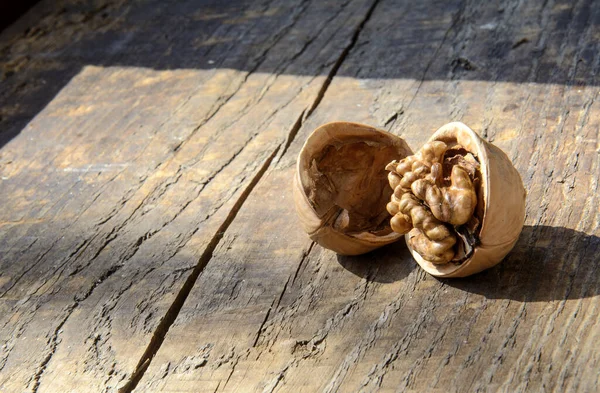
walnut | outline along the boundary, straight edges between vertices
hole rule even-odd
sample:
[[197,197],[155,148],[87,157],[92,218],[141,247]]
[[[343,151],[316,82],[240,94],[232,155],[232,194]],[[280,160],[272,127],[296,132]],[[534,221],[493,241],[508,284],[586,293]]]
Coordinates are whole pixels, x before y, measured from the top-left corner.
[[331,249],[341,254],[350,255],[361,254],[401,239],[402,235],[393,231],[390,225],[391,216],[386,210],[386,205],[391,198],[392,192],[388,185],[385,164],[393,160],[399,160],[413,153],[402,139],[392,134],[364,125],[345,122],[334,122],[318,127],[308,138],[299,155],[294,183],[294,201],[302,226],[312,239],[324,247]]
[[294,183],[294,202],[303,227],[314,241],[341,254],[352,255],[361,254],[398,240],[403,234],[411,254],[424,270],[437,277],[462,277],[479,272],[500,262],[516,243],[523,225],[525,210],[525,192],[520,176],[508,158],[499,148],[483,140],[463,123],[450,123],[440,128],[414,156],[403,140],[384,131],[356,123],[336,122],[321,126],[310,135],[300,153]]
[[437,219],[428,208],[421,203],[418,198],[409,192],[405,192],[399,201],[395,194],[390,202],[387,206],[389,212],[395,216],[390,221],[392,229],[396,232],[403,234],[412,231],[412,236],[410,239],[414,248],[420,251],[421,255],[427,256],[427,259],[435,263],[446,263],[454,257],[454,252],[452,248],[456,242],[456,238],[450,229],[445,226],[444,223]]
[[424,269],[435,276],[446,277],[461,277],[476,273],[499,263],[515,244],[523,226],[525,210],[525,192],[520,176],[506,155],[495,146],[483,140],[473,131],[462,123],[450,123],[439,129],[415,155],[390,162],[387,166],[389,183],[394,192],[387,206],[388,212],[393,215],[390,224],[393,230],[405,235],[407,244],[413,256]]

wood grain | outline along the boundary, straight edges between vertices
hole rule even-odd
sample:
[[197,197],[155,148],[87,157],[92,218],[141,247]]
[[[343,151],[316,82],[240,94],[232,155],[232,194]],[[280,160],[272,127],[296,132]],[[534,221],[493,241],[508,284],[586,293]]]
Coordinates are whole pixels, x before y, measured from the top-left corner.
[[[85,66],[3,151],[3,200],[11,200],[3,216],[2,337],[1,387],[3,391],[68,391],[84,385],[91,390],[114,389],[131,377],[147,349],[156,344],[163,321],[199,262],[208,258],[229,222],[276,154],[284,151],[304,113],[312,108],[328,75],[361,18],[362,1],[334,6],[324,5],[330,13],[315,25],[315,15],[325,14],[319,5],[307,12],[307,4],[254,3],[234,12],[243,19],[220,24],[207,40],[226,41],[228,47],[199,59],[223,64],[222,68],[162,70],[116,66]],[[313,76],[300,78],[283,74],[297,66],[309,69]],[[296,26],[307,32],[301,39],[294,36]],[[261,64],[278,72],[255,72]],[[43,134],[43,143],[29,143]],[[155,20],[154,30],[165,20]],[[230,44],[244,38],[244,45]]]
[[[408,3],[391,0],[331,2],[273,0],[260,2],[160,2],[42,3],[0,36],[4,80],[0,87],[1,142],[0,157],[0,251],[0,392],[162,391],[599,391],[598,337],[600,222],[598,194],[600,109],[598,105],[600,11],[591,0],[530,2],[429,1]],[[356,121],[386,128],[418,149],[441,124],[461,120],[508,153],[523,178],[528,194],[526,226],[513,252],[498,267],[464,280],[436,280],[419,269],[400,242],[360,257],[340,257],[311,243],[296,221],[291,192],[295,158],[308,134],[319,125],[332,120]]]
[[[575,6],[562,29],[564,4],[446,4],[449,10],[402,5],[381,1],[312,117],[306,122],[286,157],[265,176],[225,235],[228,242],[216,250],[145,375],[137,391],[281,391],[564,391],[597,391],[598,350],[592,344],[597,337],[599,283],[597,279],[598,221],[597,178],[598,166],[597,57],[586,63],[577,60],[591,44],[592,33],[588,3]],[[309,132],[319,124],[335,118],[387,126],[414,146],[423,143],[438,126],[450,120],[463,120],[506,151],[520,170],[528,189],[527,225],[515,250],[501,265],[487,272],[462,280],[435,280],[416,268],[401,244],[361,257],[341,257],[301,241],[303,234],[288,223],[294,220],[293,210],[278,208],[274,217],[262,206],[265,199],[292,204],[281,183],[292,175],[295,155]],[[517,44],[526,30],[527,43],[546,48],[524,51],[523,43],[492,58],[488,52],[500,39]],[[421,79],[402,78],[403,69],[422,68]],[[369,67],[386,70],[385,80],[369,77]],[[578,157],[587,157],[585,169],[578,166]],[[564,176],[578,176],[565,185]],[[467,59],[477,65],[465,70]]]

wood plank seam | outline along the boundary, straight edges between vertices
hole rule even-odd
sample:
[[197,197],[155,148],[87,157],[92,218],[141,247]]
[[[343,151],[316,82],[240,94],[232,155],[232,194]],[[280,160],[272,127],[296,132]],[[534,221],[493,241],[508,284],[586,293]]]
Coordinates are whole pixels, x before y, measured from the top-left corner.
[[[552,259],[567,263],[549,267],[557,267],[560,271],[573,272],[561,282],[567,284],[563,293],[563,284],[556,286],[557,293],[551,297],[559,297],[566,300],[560,304],[560,312],[555,312],[557,302],[552,302],[552,308],[544,307],[544,313],[540,314],[535,311],[542,308],[537,302],[535,295],[539,297],[539,293],[533,292],[526,293],[527,296],[523,298],[517,296],[517,299],[513,301],[514,294],[519,292],[515,289],[509,290],[499,287],[498,290],[478,291],[479,286],[473,282],[457,286],[465,292],[462,293],[455,291],[452,295],[451,302],[447,300],[446,292],[453,292],[453,285],[448,283],[434,283],[426,286],[421,284],[416,290],[423,291],[428,290],[437,295],[432,299],[427,297],[427,301],[419,302],[417,306],[428,312],[413,322],[413,316],[402,317],[401,313],[394,316],[396,325],[389,325],[397,328],[400,321],[400,327],[406,326],[409,334],[403,336],[403,329],[400,332],[387,333],[387,339],[391,341],[382,341],[380,337],[373,337],[373,342],[379,341],[379,346],[373,347],[370,357],[363,357],[362,353],[368,352],[372,344],[370,340],[366,340],[364,347],[359,347],[359,350],[350,354],[356,354],[358,360],[355,362],[353,355],[348,358],[351,366],[349,375],[351,376],[345,381],[340,381],[340,390],[347,391],[344,388],[349,383],[350,378],[354,378],[351,383],[355,383],[356,390],[367,391],[367,389],[360,383],[364,381],[370,382],[368,387],[374,390],[379,387],[383,390],[388,389],[391,391],[396,387],[403,386],[407,391],[428,386],[432,390],[450,387],[450,390],[462,391],[463,388],[476,387],[493,389],[498,386],[509,390],[514,386],[515,381],[518,383],[520,379],[526,383],[532,382],[534,384],[537,372],[546,372],[550,377],[558,372],[548,373],[549,370],[534,371],[532,374],[531,369],[534,367],[540,369],[551,362],[538,361],[544,358],[542,354],[542,343],[540,343],[540,334],[534,334],[540,324],[543,325],[547,319],[557,320],[569,310],[569,301],[573,298],[584,297],[586,286],[577,289],[582,294],[573,296],[575,294],[576,287],[572,285],[576,275],[580,275],[579,271],[587,267],[583,264],[579,266],[578,261],[570,261],[547,253],[548,260],[546,263],[549,265]],[[335,364],[326,364],[331,358],[337,360],[336,356],[331,354],[343,347],[340,344],[337,347],[330,344],[329,356],[326,356],[313,362],[312,369],[310,364],[300,368],[301,371],[294,373],[293,366],[284,361],[294,356],[293,348],[292,355],[283,352],[289,347],[281,344],[270,358],[268,353],[263,355],[267,359],[260,363],[252,361],[246,361],[246,369],[244,370],[244,350],[252,344],[251,340],[256,341],[252,333],[256,333],[256,330],[251,330],[261,324],[264,314],[254,322],[254,325],[243,332],[248,333],[248,344],[240,339],[241,347],[239,353],[242,357],[236,365],[235,371],[232,367],[228,378],[225,374],[224,377],[208,375],[210,371],[198,372],[173,371],[173,365],[180,361],[176,355],[188,355],[187,348],[182,351],[175,352],[176,355],[170,356],[167,349],[169,346],[166,340],[161,350],[165,351],[164,364],[170,365],[172,369],[162,374],[157,370],[154,373],[154,381],[164,381],[162,386],[173,386],[179,382],[181,387],[184,387],[183,383],[193,379],[196,381],[205,381],[206,378],[214,378],[210,381],[215,383],[218,391],[223,388],[221,381],[231,378],[230,386],[234,384],[237,376],[237,389],[244,386],[256,386],[262,388],[266,380],[271,382],[265,390],[268,391],[274,388],[283,390],[288,389],[300,390],[302,387],[311,386],[325,386],[327,385],[305,384],[306,376],[314,370],[319,372],[323,369],[325,374],[332,369],[335,370]],[[520,263],[535,261],[536,258],[535,248],[539,241],[548,241],[548,238],[541,235],[539,231],[529,231],[531,234],[529,237],[531,241],[524,241],[519,254],[495,271],[489,272],[482,279],[489,280],[489,286],[495,286],[494,279],[500,277],[505,284],[510,286],[516,283],[527,283],[527,279],[523,279],[523,276],[519,280],[518,273],[528,273],[524,267],[515,268],[515,259]],[[469,106],[463,103],[465,101],[468,103],[468,99],[460,98],[460,90],[455,89],[460,82],[461,76],[458,69],[456,73],[448,73],[448,79],[453,81],[450,83],[451,93],[455,96],[448,112],[451,116],[464,116],[473,118],[474,115],[469,116],[466,108],[474,111],[479,108],[476,105]],[[494,107],[501,109],[504,106],[503,101],[512,102],[501,95],[502,89],[507,89],[499,83],[496,86],[495,83],[499,78],[499,72],[492,73],[490,86],[484,86],[478,91],[476,87],[472,89],[477,93],[486,91],[488,95],[497,94],[493,98],[487,97],[484,114],[495,114]],[[577,352],[579,342],[570,345],[576,350],[569,354],[568,362],[555,361],[556,359],[552,354],[552,364],[562,364],[561,378],[557,386],[568,388],[568,383],[578,383],[578,381],[569,382],[569,378],[573,381],[573,376],[569,374],[573,368],[569,369],[579,355]],[[561,120],[557,121],[556,127],[561,134],[570,132],[569,124],[574,122],[575,113],[579,114],[582,126],[586,123],[587,110],[593,110],[591,101],[585,100],[584,105],[578,107],[583,108],[583,112],[571,110],[572,115],[570,118],[564,116],[557,116]],[[243,254],[238,251],[223,252],[221,273],[237,262],[236,257],[243,255],[251,255],[250,252],[256,252],[261,247],[258,245],[253,250],[244,249],[247,253]],[[172,344],[181,339],[182,336],[196,339],[199,345],[220,340],[206,335],[190,333],[189,335],[185,331],[184,327],[180,327],[179,332],[173,335]],[[547,121],[552,127],[552,105],[544,106],[539,112],[543,113],[539,128],[532,132],[542,133]],[[425,77],[426,81],[415,101],[415,107],[419,104],[423,94],[431,93],[437,87],[437,81],[429,82],[429,75]],[[285,334],[285,338],[291,340],[291,344],[288,345],[295,349],[295,344],[292,340],[297,340],[305,343],[305,333],[308,329],[299,328],[291,333]],[[261,302],[255,302],[253,305],[262,307],[263,314],[280,294],[273,291],[271,299],[263,299]],[[311,314],[300,315],[293,322],[303,322],[303,318],[310,319],[315,310],[320,311],[323,310],[331,315],[329,308],[324,308],[330,304],[323,301],[321,308],[313,307]],[[267,319],[276,319],[274,324],[279,330],[284,330],[287,326],[282,326],[279,319],[276,318],[288,310],[283,311],[275,310],[271,312]],[[518,353],[519,348],[522,348],[523,361],[522,365],[526,367],[519,367],[519,364],[507,366],[510,361],[509,355],[513,357]],[[580,160],[584,158],[583,154],[580,157],[574,154],[567,161],[572,163],[574,158],[575,164],[569,165],[565,175],[571,176],[575,169],[578,158]],[[282,273],[278,277],[280,279],[279,285],[282,285],[285,291],[290,291],[290,288],[294,288]],[[425,101],[424,111],[416,113],[423,115],[421,119],[424,123],[428,113],[426,112],[435,101],[433,99]],[[554,350],[557,354],[557,357],[564,353],[564,347],[560,348],[567,339],[566,329],[565,334]],[[536,289],[539,284],[542,289],[544,277],[531,276],[534,283],[528,289]],[[507,369],[513,373],[508,375],[512,379],[507,383],[503,384],[497,380],[502,377],[502,371],[506,372]],[[543,97],[547,103],[553,101],[550,94],[555,91],[552,86],[547,89],[539,89],[548,93]],[[554,322],[548,326],[548,331],[543,331],[552,340],[552,331],[557,330],[558,322]],[[474,21],[481,20],[483,22],[489,21],[483,18],[476,19],[473,15],[466,15],[469,22],[466,27],[476,25]],[[582,216],[593,216],[594,204],[587,204]],[[375,317],[368,315],[356,319],[357,323],[379,320]],[[540,352],[534,359],[535,363],[526,363],[533,351],[539,347]],[[487,378],[487,373],[490,364],[496,370],[494,380]],[[521,92],[521,97],[527,97],[530,90],[535,90],[535,86],[523,86],[524,91]],[[592,188],[588,194],[592,199],[593,195],[597,195],[597,182],[592,181]],[[272,363],[268,363],[273,360],[274,363],[280,355],[284,359],[281,360],[281,368],[274,369]],[[560,67],[550,79],[560,85]],[[588,221],[584,220],[576,228],[589,231]],[[225,311],[222,319],[215,318],[215,325],[221,321],[227,321],[229,316]],[[349,339],[339,339],[338,343],[354,345],[355,344]],[[536,223],[548,222],[545,214],[537,218]],[[544,161],[534,159],[531,165],[535,169]],[[532,376],[531,379],[527,376],[523,379],[523,370],[527,368]],[[432,368],[437,366],[435,378],[432,379],[429,376]],[[532,72],[537,77],[532,80],[528,79],[527,82],[534,84],[539,73],[537,69]],[[493,124],[493,116],[486,122],[486,119],[479,120],[482,124]],[[372,374],[368,367],[372,363],[379,365]],[[477,338],[481,337],[481,343],[471,343],[470,345],[466,345],[468,339],[478,341]],[[490,126],[490,139],[499,131]],[[458,56],[463,55],[459,46],[458,50],[455,48],[452,54]],[[585,133],[585,128],[581,129],[577,126],[575,133],[579,137],[580,133]],[[580,315],[587,310],[577,307],[574,312]],[[580,261],[594,262],[585,258],[585,254],[579,254]],[[564,255],[578,254],[568,247]],[[269,257],[269,262],[281,262],[281,258]],[[192,321],[203,323],[202,313]],[[526,319],[538,316],[534,324],[528,323]],[[420,346],[418,340],[425,335],[427,340],[424,346],[422,341]],[[552,378],[548,378],[548,382],[543,384],[552,389]],[[525,131],[522,136],[525,137],[531,135],[528,131],[528,127],[523,127]],[[265,365],[264,375],[254,375],[262,371],[259,366]],[[540,135],[540,148],[544,146],[544,135]],[[392,347],[393,350],[389,351],[390,346],[399,340],[400,344],[397,347]],[[529,105],[529,98],[526,106],[535,108],[535,97],[532,98],[533,105]],[[508,122],[512,126],[515,123],[522,126],[525,121]],[[262,330],[268,335],[269,321]],[[464,88],[468,92],[472,86],[465,82]],[[552,191],[552,185],[543,183],[548,191]],[[377,305],[383,305],[388,299],[378,300]],[[580,337],[579,334],[570,333],[569,335],[572,341],[573,337]],[[575,89],[570,89],[565,92],[570,94],[572,98]],[[538,178],[540,174],[544,175],[542,180],[544,182],[546,175],[537,169]],[[596,93],[595,89],[584,90],[589,94]],[[510,90],[508,90],[508,96],[519,96]],[[285,297],[282,303],[293,304],[293,298],[286,302]],[[332,109],[339,103],[331,103],[328,109]],[[304,294],[298,288],[296,298]],[[324,106],[327,106],[327,100],[319,108],[318,114]],[[543,195],[549,198],[553,195],[544,191]],[[236,288],[237,284],[233,278],[230,284]],[[339,335],[348,334],[349,330],[338,332]],[[337,80],[333,82],[331,90],[335,90]],[[578,210],[574,209],[573,216],[577,219]],[[518,148],[508,149],[514,155]],[[528,326],[533,326],[533,333],[528,332]],[[462,42],[462,37],[459,36],[454,42]],[[216,254],[211,262],[216,263],[218,259]],[[573,247],[578,248],[580,243],[573,242]],[[523,345],[523,340],[529,338],[531,341]],[[580,325],[580,330],[585,332],[585,325]],[[571,222],[571,212],[568,212],[568,221]],[[461,302],[453,302],[459,295]],[[333,257],[329,262],[336,267]],[[576,270],[569,269],[569,264],[577,268]],[[545,358],[548,358],[546,347],[544,347]],[[551,141],[546,140],[547,146],[552,146]],[[520,109],[523,116],[527,108]],[[505,294],[508,293],[508,299],[502,300]],[[235,224],[228,231],[235,231]],[[262,267],[251,266],[257,271]],[[550,120],[543,120],[543,116],[548,116]],[[543,29],[542,32],[552,31],[552,29]],[[314,324],[315,331],[319,327],[319,324]],[[277,244],[281,247],[285,246],[284,242]],[[527,168],[526,164],[522,164],[520,168]],[[250,270],[249,263],[243,265]],[[441,101],[440,107],[443,107],[445,101]],[[536,213],[540,212],[534,203]],[[240,224],[240,227],[246,230],[247,227]],[[371,329],[368,330],[369,335],[365,337],[370,338]],[[341,87],[337,89],[341,92],[345,91]],[[557,146],[562,139],[557,138]],[[522,250],[532,249],[531,253]],[[508,13],[504,7],[503,11],[505,15]],[[568,187],[571,179],[564,185]],[[564,107],[574,106],[567,103]],[[537,68],[537,59],[533,67]],[[569,74],[569,80],[573,74],[571,71]],[[495,128],[502,128],[496,123]],[[586,337],[586,342],[593,342]],[[157,356],[155,363],[160,363]],[[501,134],[498,138],[502,144]],[[591,229],[596,232],[597,226]],[[545,157],[537,153],[537,157]],[[249,385],[254,381],[257,385]],[[331,112],[322,117],[330,116]],[[359,372],[354,371],[360,366]],[[460,108],[462,102],[465,108]],[[410,128],[416,128],[413,123]],[[293,269],[288,270],[293,275]],[[383,338],[386,333],[380,333]],[[277,334],[272,334],[277,340]],[[224,350],[230,350],[228,345]],[[165,377],[170,372],[170,378]],[[521,162],[527,161],[522,157]],[[435,63],[431,71],[435,70]],[[259,193],[259,189],[255,191],[255,194]],[[477,296],[483,293],[486,296]],[[420,298],[426,295],[419,294]],[[470,349],[477,348],[469,353]],[[267,180],[262,181],[263,186]],[[215,277],[219,271],[214,272]],[[161,386],[148,384],[148,386]],[[270,250],[275,250],[275,245]],[[255,288],[260,286],[255,283]],[[235,389],[234,385],[229,390]],[[267,263],[265,270],[269,268]],[[190,300],[193,298],[193,294],[190,296]],[[474,38],[467,42],[474,41]],[[208,322],[207,326],[212,327]],[[152,373],[149,371],[146,376]],[[418,383],[425,383],[419,386]],[[361,104],[365,103],[357,100]],[[203,293],[205,297],[208,293]],[[491,294],[487,299],[487,294]],[[256,357],[261,356],[261,352]],[[263,346],[259,343],[258,347]],[[355,389],[346,389],[350,391]],[[566,15],[571,18],[570,14]],[[265,254],[269,253],[268,249]],[[293,306],[288,306],[291,309]]]
[[[155,330],[148,346],[126,384],[119,389],[119,393],[129,393],[133,391],[143,376],[154,356],[159,349],[170,327],[173,323],[202,271],[210,261],[213,253],[231,223],[247,198],[268,169],[280,148],[282,151],[281,158],[293,141],[304,122],[318,106],[325,95],[328,88],[344,61],[357,42],[361,32],[373,13],[380,0],[374,0],[371,4],[364,17],[355,30],[348,45],[344,48],[322,85],[315,99],[309,108],[302,111],[291,129],[285,142],[279,145],[265,162],[260,170],[240,197],[219,229],[206,248],[198,263],[184,284],[167,312]],[[246,75],[244,82],[248,79],[249,75],[263,62],[259,61],[253,70]],[[267,48],[260,58],[264,58],[270,48]],[[257,343],[260,337],[261,329],[259,329],[256,339]],[[223,106],[233,95],[219,106],[219,109]],[[285,291],[286,285],[279,298],[280,301]],[[194,131],[198,130],[204,124],[200,124]],[[268,314],[265,323],[268,318]]]
[[[292,6],[279,7],[282,0],[263,0],[240,19],[240,7],[202,9],[199,22],[188,19],[193,1],[164,6],[176,16],[161,18],[146,5],[131,15],[157,15],[153,26],[174,24],[173,32],[194,31],[199,47],[174,46],[173,60],[157,60],[156,70],[86,67],[32,127],[14,140],[22,154],[7,152],[18,165],[2,168],[8,207],[0,226],[0,249],[5,252],[0,275],[3,336],[0,341],[0,391],[116,391],[138,371],[143,374],[133,391],[462,391],[469,389],[597,391],[598,354],[593,344],[600,336],[598,310],[598,178],[598,58],[594,29],[600,17],[591,0],[522,2],[507,0],[483,4],[462,0],[408,4],[394,0],[382,0],[334,76],[324,85],[374,0],[353,0],[323,5],[311,0],[296,0]],[[449,119],[465,121],[506,151],[522,174],[530,194],[526,227],[515,251],[502,265],[472,280],[433,283],[411,265],[399,246],[362,258],[341,258],[321,250],[295,229],[287,188],[298,148],[313,128],[334,118],[379,125],[419,146],[428,131]],[[121,58],[101,65],[152,65],[142,41],[148,27],[137,41],[116,29],[99,44],[117,42]],[[212,240],[221,237],[191,287],[157,349],[141,362],[165,318]],[[114,111],[111,97],[83,92],[86,85],[106,81],[133,110]],[[305,14],[253,74],[248,75],[264,51],[305,5]],[[223,234],[218,231],[268,158],[272,160]],[[152,101],[129,102],[126,91],[144,98],[162,90],[166,101],[154,110]],[[33,148],[26,140],[47,129],[52,142]],[[181,40],[163,36],[156,32],[155,53]],[[343,4],[349,5],[326,29],[320,28]],[[161,61],[173,66],[190,64],[191,70],[162,70]],[[8,177],[29,174],[38,181],[16,181]],[[39,151],[43,153],[28,166],[26,158]],[[230,25],[203,21],[217,16]],[[212,40],[208,26],[221,25]],[[88,132],[57,132],[64,127]],[[226,97],[248,79],[229,101]],[[122,48],[139,55],[130,59]],[[185,63],[192,53],[197,63]]]
[[316,99],[308,110],[306,117],[310,116],[320,103],[323,98],[333,79],[344,61],[352,49],[356,44],[361,33],[364,27],[371,17],[380,0],[374,0],[360,23],[355,30],[352,36],[351,41],[348,46],[345,47],[341,54],[329,73],[327,78],[319,91]]
[[155,330],[151,339],[135,370],[131,375],[127,383],[120,388],[118,393],[127,393],[132,391],[140,380],[163,341],[170,327],[175,320],[179,312],[196,281],[198,277],[211,258],[213,253],[227,229],[235,217],[247,198],[269,167],[280,148],[278,146],[272,154],[267,158],[258,172],[236,202],[225,220],[218,229],[204,251],[193,271],[188,277],[173,302]]
[[[95,288],[119,270],[125,264],[119,264],[110,270],[110,274],[105,274],[83,295],[78,297],[74,303],[69,307],[65,317],[54,331],[54,335],[51,340],[50,350],[38,367],[35,374],[33,391],[36,391],[39,385],[39,381],[52,357],[55,351],[59,335],[62,327],[79,304],[90,296]],[[266,57],[267,52],[283,37],[287,31],[293,27],[298,18],[298,16],[277,35],[274,43],[265,49],[259,57],[259,61],[255,64],[254,68],[247,73],[245,77],[232,93],[217,101],[212,111],[192,132],[189,136],[174,148],[175,153],[187,141],[204,125],[219,112],[219,111],[241,88],[253,72],[261,66]],[[116,238],[116,233],[129,221],[126,218],[120,226],[114,228],[106,237],[104,242],[89,261],[87,265],[91,264],[102,251]],[[91,239],[80,244],[69,255],[59,267],[60,268],[65,265],[75,256],[84,251],[91,242]],[[133,255],[145,240],[153,234],[146,234],[137,241],[133,251],[129,256]],[[145,200],[134,209],[129,218],[131,218],[140,208],[144,206]],[[168,222],[164,226],[175,219],[187,206],[183,206],[183,208]],[[52,246],[39,258],[38,262],[42,260],[45,255],[52,250]],[[169,164],[169,159],[165,162],[159,163],[157,167]],[[78,269],[69,275],[73,275],[86,266],[82,266]],[[269,159],[270,161],[274,157],[279,147],[278,147]],[[175,180],[170,183],[177,182],[179,174],[175,174]],[[32,267],[26,271],[23,275],[37,265],[35,262]],[[236,154],[228,161],[231,162],[238,155]],[[157,189],[165,184],[158,185]],[[118,176],[122,171],[113,176]],[[110,220],[109,216],[105,221]],[[298,14],[302,14],[302,9]],[[212,180],[208,179],[207,183]],[[11,289],[12,285],[6,292]]]
[[[384,125],[389,130],[393,129],[398,117],[410,108],[420,91],[430,69],[434,62],[438,57],[439,52],[446,42],[450,35],[450,32],[454,30],[461,21],[464,12],[467,5],[467,1],[463,1],[453,18],[450,25],[445,32],[443,37],[440,42],[440,43],[427,63],[423,71],[422,75],[412,96],[406,105],[406,107],[402,106],[391,115],[388,119],[384,121]],[[403,129],[402,125],[400,128]]]

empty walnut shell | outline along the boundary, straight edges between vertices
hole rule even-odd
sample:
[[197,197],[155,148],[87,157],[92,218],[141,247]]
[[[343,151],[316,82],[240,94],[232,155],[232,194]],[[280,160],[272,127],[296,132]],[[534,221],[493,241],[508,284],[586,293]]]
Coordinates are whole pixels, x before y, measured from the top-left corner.
[[[390,175],[390,184],[397,189],[388,208],[399,217],[391,225],[404,233],[407,245],[414,258],[424,270],[437,277],[463,277],[482,271],[499,263],[513,247],[518,239],[524,223],[526,194],[519,174],[503,151],[479,137],[475,132],[462,123],[454,122],[445,125],[435,132],[428,142],[414,157],[427,161],[427,157],[440,161],[428,169],[419,164],[392,162],[387,168],[393,171]],[[429,230],[446,229],[452,232],[450,258],[434,261],[441,253],[427,258],[415,250],[427,241],[419,230],[401,227],[406,224],[402,217],[410,221],[411,217],[398,212],[400,200],[399,196],[404,198],[404,212],[416,205],[424,215],[424,220],[434,220],[437,226],[430,225]],[[459,202],[467,205],[468,216],[457,218],[455,223],[449,208],[443,211],[442,203],[453,204],[451,191],[444,194],[445,200],[434,206],[428,202],[436,198],[432,189],[437,177],[438,184],[446,182],[446,191],[455,187],[462,173],[466,189],[471,187],[477,195],[467,196],[461,193]],[[456,156],[444,162],[446,148],[459,151],[476,165],[476,173],[470,181],[464,169],[449,164]],[[401,187],[402,176],[397,174],[412,165],[413,169]],[[438,241],[434,245],[435,251],[445,251]],[[418,169],[422,169],[421,177],[425,179],[418,183]],[[452,185],[448,187],[450,174],[452,172]],[[423,224],[418,216],[415,225]],[[436,189],[438,201],[441,193]],[[426,196],[424,183],[428,188]]]
[[392,193],[388,183],[385,167],[388,162],[401,159],[413,153],[402,139],[385,131],[361,124],[345,122],[333,122],[318,127],[308,138],[299,154],[293,188],[295,206],[303,228],[315,242],[340,254],[349,255],[361,254],[398,240],[402,235],[392,231],[389,223],[391,216],[385,209]]

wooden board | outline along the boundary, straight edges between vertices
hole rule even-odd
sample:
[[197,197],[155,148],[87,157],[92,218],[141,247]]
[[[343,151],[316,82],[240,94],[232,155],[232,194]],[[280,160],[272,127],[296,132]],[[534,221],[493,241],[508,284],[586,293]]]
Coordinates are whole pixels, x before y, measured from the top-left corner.
[[[598,58],[600,10],[590,2],[421,2],[413,4],[389,0],[332,2],[160,2],[39,5],[3,35],[2,69],[11,69],[0,89],[4,146],[0,151],[0,194],[4,209],[0,216],[0,392],[134,391],[540,391],[599,391],[598,317],[600,229],[598,190],[599,157]],[[297,223],[290,190],[296,156],[305,138],[317,125],[340,118],[388,128],[417,149],[441,124],[460,119],[506,151],[523,177],[528,193],[526,226],[514,251],[497,267],[465,280],[437,280],[420,271],[401,243],[364,256],[340,257],[310,242]],[[41,33],[24,32],[33,19]]]
[[[598,153],[597,58],[591,58],[587,71],[580,69],[577,77],[587,84],[572,83],[580,65],[572,60],[592,44],[579,40],[591,38],[590,24],[576,24],[589,10],[583,5],[573,11],[573,21],[562,29],[557,27],[560,5],[506,5],[503,13],[490,4],[445,4],[448,9],[380,2],[355,45],[314,114],[302,128],[287,157],[265,175],[224,237],[224,242],[205,269],[136,391],[225,391],[386,391],[565,390],[596,391],[598,387],[598,351],[596,347],[598,312]],[[293,162],[302,141],[315,126],[339,118],[388,127],[417,147],[439,126],[449,120],[463,120],[508,152],[524,178],[529,193],[526,226],[518,246],[503,264],[485,273],[464,280],[436,280],[419,270],[401,244],[361,257],[340,257],[308,242],[294,221],[293,209],[278,207],[265,212],[262,201],[282,199],[284,205],[290,205],[289,181],[294,171]],[[533,24],[527,29],[528,46],[546,45],[547,51],[534,58],[521,44],[496,60],[487,53],[499,41],[520,42],[526,21]],[[458,58],[471,59],[476,68],[468,71],[451,62]],[[506,59],[517,65],[527,62],[527,67],[504,68]],[[542,73],[549,67],[556,74],[547,76]]]
[[[2,367],[0,383],[2,391],[64,391],[85,385],[90,390],[113,389],[131,376],[147,348],[151,348],[179,293],[194,281],[194,266],[205,263],[226,227],[276,154],[284,152],[301,119],[313,106],[325,81],[359,22],[363,3],[359,1],[339,7],[325,4],[305,12],[306,4],[248,3],[217,13],[222,20],[208,36],[197,36],[198,62],[216,65],[197,70],[178,63],[170,65],[175,70],[160,70],[161,64],[120,65],[120,58],[152,38],[139,33],[115,55],[115,65],[85,65],[48,105],[3,149],[2,189],[4,204],[2,240]],[[145,28],[156,35],[166,34],[158,28],[167,21],[174,26],[190,10],[183,7],[174,15],[167,15]],[[140,10],[130,10],[120,28],[127,25],[127,18],[160,15],[151,4],[142,4]],[[311,75],[299,78],[283,73],[296,67],[311,71]],[[212,13],[200,7],[198,19],[210,18]],[[203,42],[217,42],[206,56]],[[329,16],[314,23],[314,17],[325,13]],[[109,62],[98,52],[99,63]]]

